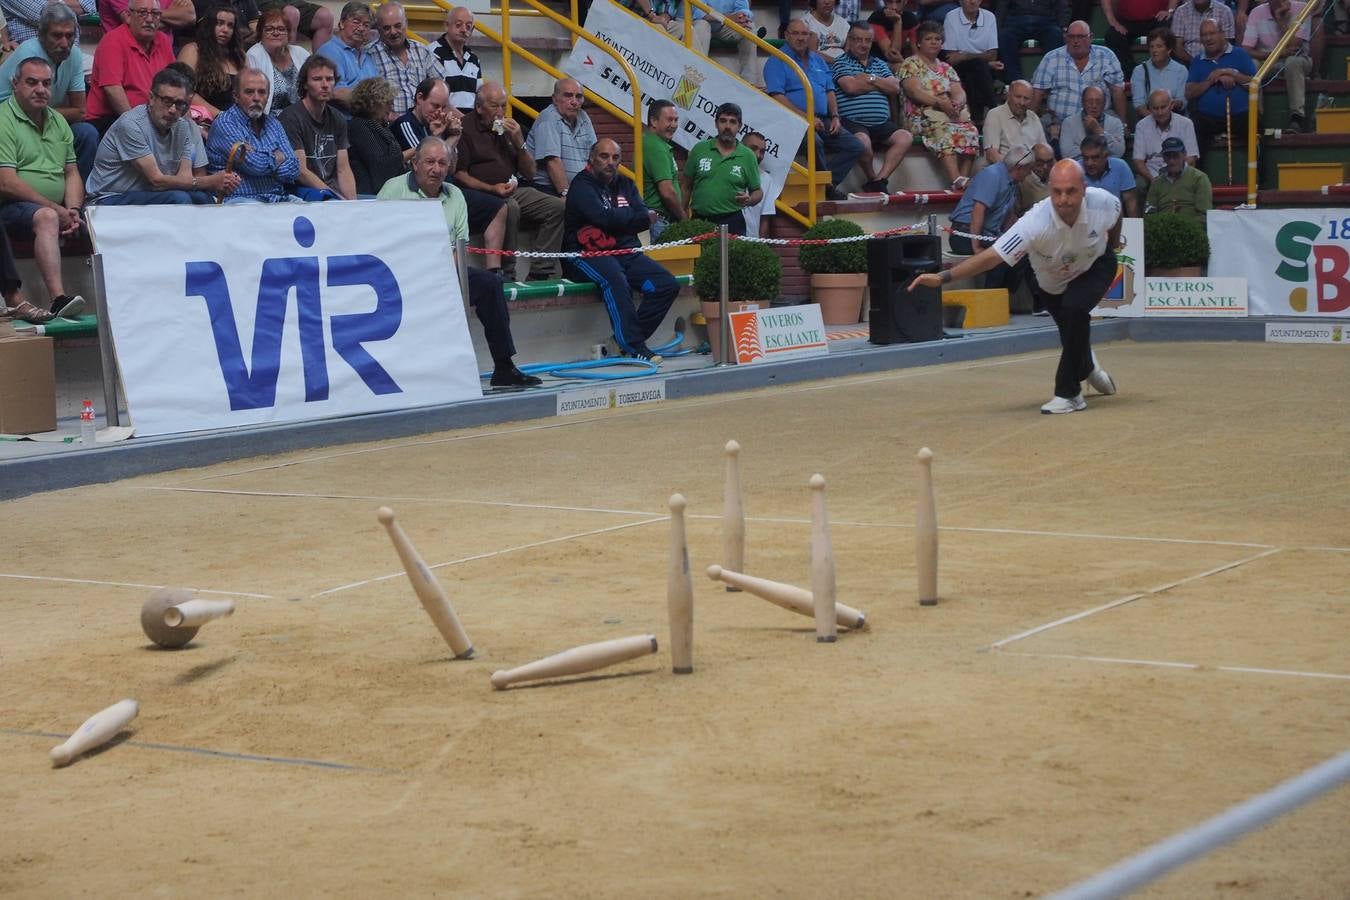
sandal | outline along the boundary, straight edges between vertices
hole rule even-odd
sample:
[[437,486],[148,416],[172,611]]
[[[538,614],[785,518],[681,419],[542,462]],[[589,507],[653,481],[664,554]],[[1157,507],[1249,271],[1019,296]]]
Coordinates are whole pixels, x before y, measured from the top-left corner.
[[966,176],[959,176],[952,184],[951,188],[952,192],[960,193],[964,191],[970,182],[970,178]]
[[25,300],[21,300],[16,306],[8,308],[5,312],[6,315],[21,321],[36,325],[41,325],[50,322],[57,317],[54,313],[40,308]]

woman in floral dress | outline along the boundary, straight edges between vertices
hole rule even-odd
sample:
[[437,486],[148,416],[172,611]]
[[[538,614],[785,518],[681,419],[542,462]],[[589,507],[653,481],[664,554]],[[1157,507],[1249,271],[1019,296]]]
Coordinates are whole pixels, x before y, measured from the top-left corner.
[[908,129],[931,151],[935,153],[954,191],[963,191],[980,144],[979,131],[971,121],[964,90],[953,67],[938,58],[943,44],[943,25],[934,21],[925,21],[917,28],[916,53],[902,62],[897,70],[905,95],[905,114]]

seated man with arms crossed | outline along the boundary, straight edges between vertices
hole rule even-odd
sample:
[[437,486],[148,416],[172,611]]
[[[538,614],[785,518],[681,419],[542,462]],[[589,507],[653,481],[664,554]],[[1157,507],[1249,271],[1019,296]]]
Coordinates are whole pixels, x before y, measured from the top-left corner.
[[266,202],[303,202],[288,193],[287,186],[299,180],[300,168],[283,126],[265,112],[268,87],[266,76],[257,69],[245,69],[238,72],[234,104],[214,121],[207,143],[209,169],[213,174],[227,169],[232,156],[236,158],[233,168],[242,173],[239,184],[225,203]]

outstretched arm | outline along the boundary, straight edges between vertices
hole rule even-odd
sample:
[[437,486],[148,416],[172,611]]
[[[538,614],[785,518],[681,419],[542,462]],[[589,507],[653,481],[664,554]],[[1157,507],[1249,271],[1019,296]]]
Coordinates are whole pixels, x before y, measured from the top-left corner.
[[[908,287],[911,292],[918,286],[936,288],[955,280],[965,279],[992,270],[1004,260],[992,246],[975,255],[958,263],[950,269],[937,273],[928,273],[917,276]],[[1119,224],[1116,230],[1118,236]]]

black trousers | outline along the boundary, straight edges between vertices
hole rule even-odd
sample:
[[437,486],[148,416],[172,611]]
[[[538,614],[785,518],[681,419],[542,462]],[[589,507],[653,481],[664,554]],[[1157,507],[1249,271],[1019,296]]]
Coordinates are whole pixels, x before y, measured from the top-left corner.
[[954,65],[966,94],[974,121],[982,121],[983,115],[994,106],[994,77],[989,62],[983,59],[970,59]]
[[1093,370],[1090,342],[1090,312],[1104,296],[1116,274],[1118,266],[1113,248],[1108,248],[1092,265],[1088,270],[1072,280],[1062,294],[1051,294],[1043,290],[1033,276],[1033,292],[1040,304],[1048,311],[1058,327],[1062,350],[1055,377],[1055,397],[1072,398],[1081,395],[1081,384]]
[[501,279],[495,274],[487,270],[471,267],[467,271],[469,301],[484,329],[484,334],[494,363],[500,365],[509,362],[516,352],[510,330],[509,313]]
[[744,236],[746,232],[746,224],[742,212],[738,211],[718,216],[706,214],[700,214],[694,210],[694,216],[711,222],[716,225],[728,224],[729,234]]
[[6,230],[0,227],[0,296],[7,300],[9,296],[21,288],[21,278],[15,262],[15,259]]
[[1108,25],[1106,29],[1105,44],[1117,57],[1127,82],[1136,64],[1133,54],[1134,39],[1143,36],[1147,36],[1152,29],[1162,24],[1152,17],[1142,20],[1130,20],[1117,17],[1120,24],[1127,29],[1127,34],[1123,35]]

